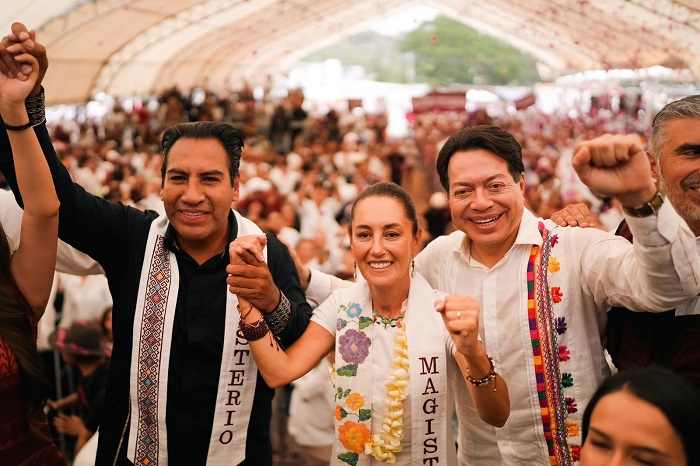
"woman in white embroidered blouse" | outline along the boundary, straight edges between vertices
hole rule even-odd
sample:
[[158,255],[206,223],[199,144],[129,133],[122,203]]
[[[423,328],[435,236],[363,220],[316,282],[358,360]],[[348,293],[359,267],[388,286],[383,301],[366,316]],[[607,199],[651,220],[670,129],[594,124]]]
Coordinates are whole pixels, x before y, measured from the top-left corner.
[[[478,338],[478,308],[471,298],[445,295],[432,289],[413,268],[413,259],[418,252],[421,234],[414,204],[404,189],[392,183],[379,183],[363,191],[353,205],[349,230],[351,248],[358,268],[366,281],[337,291],[315,311],[307,330],[295,344],[283,351],[270,338],[265,320],[258,310],[243,300],[238,301],[241,318],[238,335],[248,340],[261,374],[270,387],[282,386],[304,375],[335,347],[336,367],[330,376],[336,390],[336,407],[334,412],[336,431],[332,460],[333,464],[365,465],[380,462],[400,464],[457,464],[451,425],[456,383],[466,383],[482,419],[495,426],[502,426],[508,418],[510,406],[506,384],[495,371]],[[246,267],[262,265],[260,250],[265,238],[243,237],[231,244],[231,264],[227,270],[233,277],[246,272]],[[238,281],[229,277],[232,293],[237,291]]]

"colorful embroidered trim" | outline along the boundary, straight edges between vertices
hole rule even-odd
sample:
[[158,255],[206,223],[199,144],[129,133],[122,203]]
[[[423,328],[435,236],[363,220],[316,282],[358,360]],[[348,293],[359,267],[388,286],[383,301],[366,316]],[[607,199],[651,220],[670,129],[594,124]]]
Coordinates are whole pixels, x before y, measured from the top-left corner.
[[[336,352],[336,362],[348,363],[336,369],[332,375],[332,379],[336,388],[336,402],[335,419],[341,423],[338,428],[338,439],[346,451],[336,455],[339,460],[352,466],[358,465],[359,455],[364,453],[373,456],[376,460],[390,464],[395,463],[397,454],[403,450],[403,401],[409,396],[409,366],[406,328],[403,320],[407,304],[406,299],[402,304],[401,316],[391,320],[382,318],[372,309],[373,318],[363,316],[363,311],[358,303],[341,304],[338,311],[337,328],[339,334]],[[353,388],[341,387],[337,386],[341,377],[358,378],[365,362],[369,362],[367,369],[371,369],[370,349],[372,342],[372,325],[375,321],[383,324],[385,329],[396,326],[394,350],[391,365],[392,372],[386,384],[387,393],[385,402],[382,426],[380,432],[372,432],[369,427],[371,423],[371,406],[366,406],[365,397]],[[349,416],[357,416],[358,422],[346,420]],[[371,387],[369,387],[367,397],[371,396]],[[357,330],[347,327],[357,325]]]
[[171,272],[168,252],[164,248],[163,237],[159,236],[156,242],[155,251],[149,272],[142,328],[143,335],[140,340],[138,366],[138,375],[137,396],[141,406],[139,411],[136,459],[135,463],[141,465],[157,464],[158,458],[159,441],[158,432],[158,382],[161,357],[160,353],[162,346],[159,341],[163,338],[165,322],[165,307],[171,279]]
[[[372,433],[370,429],[371,421],[371,387],[360,387],[355,383],[358,376],[366,368],[364,363],[368,362],[371,371],[372,326],[375,319],[363,314],[363,308],[357,303],[349,303],[345,305],[341,304],[338,311],[337,326],[336,360],[332,377],[336,391],[335,399],[337,404],[335,413],[337,437],[344,450],[337,451],[337,459],[351,466],[356,466],[370,443]],[[350,416],[357,421],[349,421]]]
[[562,380],[559,371],[559,348],[557,344],[557,335],[560,327],[566,325],[561,321],[556,321],[553,314],[553,303],[548,281],[548,270],[555,272],[559,270],[559,264],[555,257],[550,261],[550,248],[558,242],[549,238],[549,233],[541,221],[538,227],[543,238],[542,247],[533,246],[527,267],[528,307],[528,317],[538,395],[542,417],[544,434],[546,440],[551,465],[568,466],[572,464],[571,453],[567,444],[566,406],[561,385]]

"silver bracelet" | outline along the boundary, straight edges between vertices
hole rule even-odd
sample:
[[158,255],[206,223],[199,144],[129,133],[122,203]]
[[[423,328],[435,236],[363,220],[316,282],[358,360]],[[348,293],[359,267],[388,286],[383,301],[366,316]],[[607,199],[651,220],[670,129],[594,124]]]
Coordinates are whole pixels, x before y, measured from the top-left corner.
[[280,301],[277,307],[273,311],[268,314],[263,313],[268,326],[272,332],[276,335],[282,332],[287,326],[291,312],[291,304],[286,296],[280,291]]

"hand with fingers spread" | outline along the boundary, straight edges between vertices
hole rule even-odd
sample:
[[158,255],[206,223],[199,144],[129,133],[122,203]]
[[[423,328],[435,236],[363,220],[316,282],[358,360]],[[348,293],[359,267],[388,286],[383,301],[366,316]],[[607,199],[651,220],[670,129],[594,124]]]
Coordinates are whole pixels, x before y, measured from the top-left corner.
[[275,285],[262,252],[268,240],[264,234],[259,236],[248,236],[236,238],[229,246],[230,262],[226,269],[229,275],[226,281],[229,286],[229,291],[253,305],[262,312],[270,312],[276,308],[281,298],[279,289]]
[[478,339],[479,319],[479,309],[477,304],[471,297],[454,295],[450,296],[446,296],[444,301],[438,301],[435,303],[436,311],[441,313],[446,327],[450,334],[459,352],[466,356],[474,354],[482,346]]
[[591,140],[579,143],[576,148],[572,161],[573,166],[580,178],[591,190],[600,195],[616,197],[624,207],[636,207],[650,201],[657,192],[657,188],[652,178],[650,163],[638,135],[613,135],[607,134]]
[[582,228],[595,227],[595,221],[588,208],[585,203],[578,203],[576,204],[570,204],[564,207],[564,209],[558,211],[551,215],[550,219],[558,225],[563,227],[570,226],[574,227],[578,226]]

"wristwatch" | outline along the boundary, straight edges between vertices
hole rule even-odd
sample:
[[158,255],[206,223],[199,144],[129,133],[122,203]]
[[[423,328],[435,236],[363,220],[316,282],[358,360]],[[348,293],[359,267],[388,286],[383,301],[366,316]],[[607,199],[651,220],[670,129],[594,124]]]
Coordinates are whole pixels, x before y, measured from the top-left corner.
[[662,205],[664,201],[664,195],[659,191],[651,200],[641,205],[633,207],[622,207],[624,213],[632,217],[647,217],[653,215],[658,212]]

